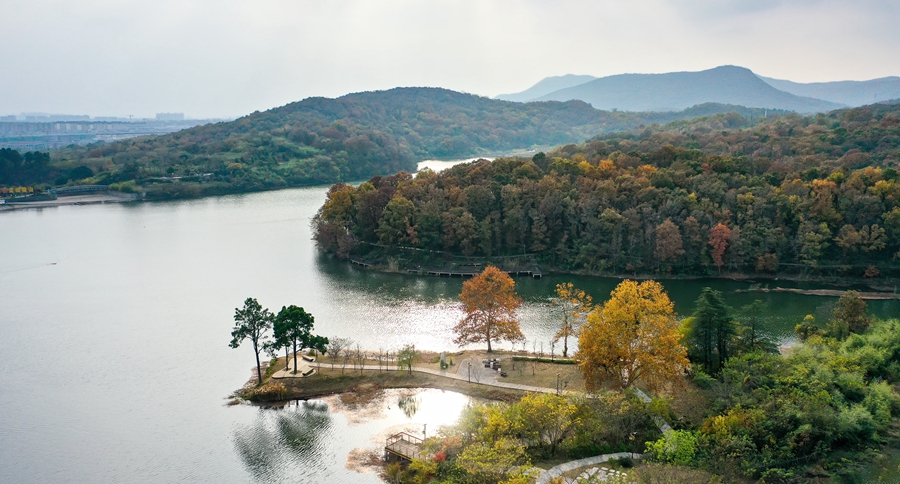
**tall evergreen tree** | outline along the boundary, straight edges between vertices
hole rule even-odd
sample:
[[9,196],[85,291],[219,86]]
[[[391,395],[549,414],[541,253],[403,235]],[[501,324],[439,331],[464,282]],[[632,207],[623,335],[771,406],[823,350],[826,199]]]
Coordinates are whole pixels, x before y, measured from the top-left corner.
[[246,298],[243,308],[236,308],[234,317],[235,326],[232,332],[232,339],[229,346],[236,349],[245,339],[250,339],[255,353],[258,379],[257,385],[262,384],[261,369],[259,354],[266,344],[267,337],[266,333],[272,326],[274,317],[270,311],[261,307],[255,298]]
[[731,354],[735,335],[735,325],[720,291],[705,287],[695,303],[695,310],[688,323],[688,339],[691,357],[694,362],[700,364],[708,373],[717,374]]

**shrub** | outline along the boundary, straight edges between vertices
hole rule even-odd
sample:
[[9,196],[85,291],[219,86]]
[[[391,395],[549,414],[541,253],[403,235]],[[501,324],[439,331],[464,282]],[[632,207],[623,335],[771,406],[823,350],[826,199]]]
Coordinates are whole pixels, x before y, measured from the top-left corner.
[[647,443],[647,451],[654,460],[665,463],[686,466],[694,464],[697,448],[697,443],[696,434],[692,431],[680,430],[669,430],[662,437],[656,441]]
[[264,385],[246,390],[242,396],[248,400],[255,401],[273,401],[282,400],[285,398],[287,391],[285,385],[279,382],[269,382]]

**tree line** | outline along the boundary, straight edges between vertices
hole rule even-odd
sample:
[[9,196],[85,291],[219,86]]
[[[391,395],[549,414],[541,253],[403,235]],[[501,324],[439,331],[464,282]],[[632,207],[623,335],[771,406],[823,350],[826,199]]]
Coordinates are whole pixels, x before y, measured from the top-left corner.
[[583,145],[568,145],[530,159],[509,158],[458,165],[436,174],[425,169],[414,176],[405,173],[373,178],[357,187],[343,184],[334,185],[314,221],[317,246],[340,257],[396,254],[406,248],[485,258],[534,253],[541,262],[560,269],[590,273],[716,275],[724,272],[756,274],[814,274],[837,277],[892,278],[900,274],[900,189],[896,167],[900,159],[900,104],[872,106],[808,117],[790,115],[748,127],[740,127],[740,116],[720,115],[592,139]]

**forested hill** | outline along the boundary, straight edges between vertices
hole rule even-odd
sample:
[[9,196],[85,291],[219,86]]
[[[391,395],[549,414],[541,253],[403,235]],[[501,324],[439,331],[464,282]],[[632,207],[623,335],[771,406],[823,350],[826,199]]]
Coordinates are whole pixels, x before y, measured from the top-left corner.
[[897,166],[900,161],[900,104],[871,106],[807,117],[792,115],[750,126],[739,115],[722,114],[629,132],[599,136],[584,144],[565,146],[532,159],[510,158],[459,165],[439,173],[377,177],[357,188],[341,185],[333,187],[315,222],[317,245],[343,257],[393,251],[409,246],[463,255],[490,256],[536,253],[539,261],[565,269],[602,273],[713,275],[724,273],[795,274],[896,280],[900,273],[900,189]]
[[519,104],[434,88],[399,88],[385,91],[350,94],[336,99],[311,98],[267,111],[254,113],[231,122],[201,126],[164,136],[135,139],[84,148],[70,148],[53,153],[52,171],[43,179],[66,183],[70,171],[83,165],[95,174],[86,180],[73,180],[69,183],[114,183],[133,190],[137,184],[154,197],[190,196],[364,179],[375,175],[414,170],[416,161],[432,158],[457,158],[506,152],[537,146],[551,146],[583,141],[597,134],[720,112],[736,111],[749,118],[760,118],[765,111],[725,105],[706,104],[676,113],[619,113],[599,111],[580,101]]

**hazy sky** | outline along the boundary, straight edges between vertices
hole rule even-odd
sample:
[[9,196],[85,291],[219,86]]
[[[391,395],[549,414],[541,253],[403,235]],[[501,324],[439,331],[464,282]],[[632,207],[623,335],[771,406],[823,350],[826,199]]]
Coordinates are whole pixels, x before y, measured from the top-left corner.
[[359,1],[239,0],[0,0],[0,115],[36,111],[77,114],[151,116],[158,112],[183,112],[190,117],[232,117],[314,96],[336,97],[351,92],[406,86],[437,86],[489,96],[521,91],[546,76],[573,73],[600,76],[630,72],[649,73],[705,69],[726,64],[741,65],[761,75],[804,82],[873,78],[900,74],[900,3],[895,0],[614,0],[495,1],[487,0],[363,0]]

